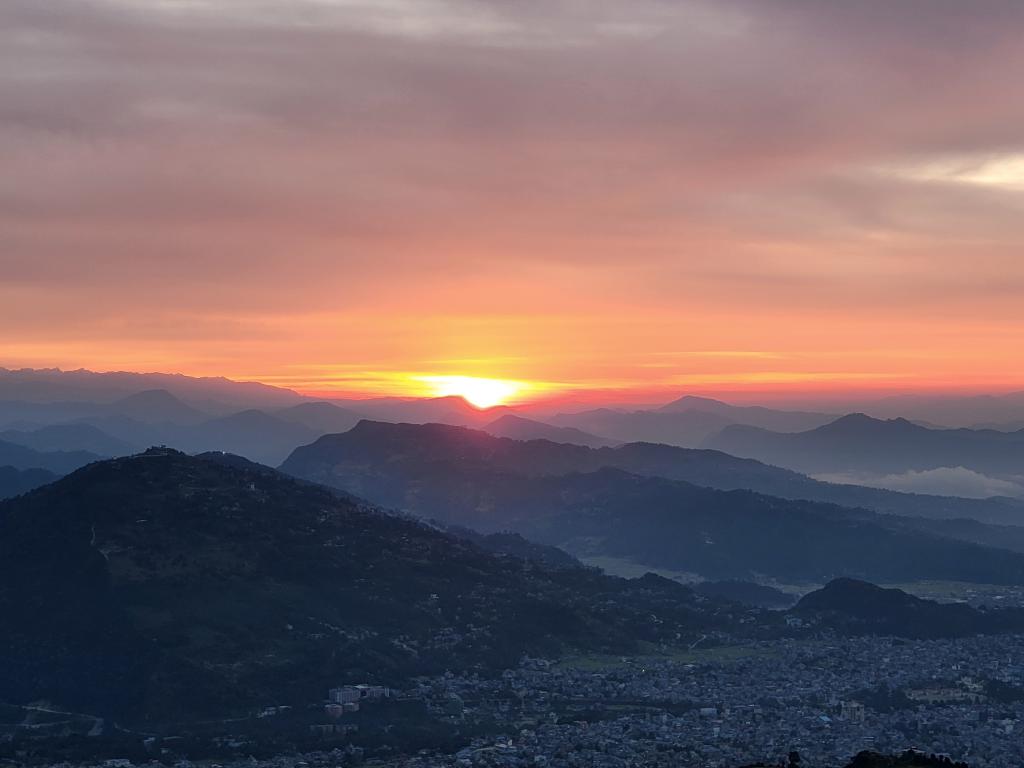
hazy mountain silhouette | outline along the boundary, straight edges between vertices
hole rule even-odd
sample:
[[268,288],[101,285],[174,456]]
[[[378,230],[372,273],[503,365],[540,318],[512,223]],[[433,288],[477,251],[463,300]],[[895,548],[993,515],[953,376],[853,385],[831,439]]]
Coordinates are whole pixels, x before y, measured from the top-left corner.
[[833,421],[837,415],[824,413],[773,409],[761,406],[737,406],[710,398],[686,395],[656,410],[660,413],[677,413],[691,411],[701,411],[727,417],[734,423],[750,425],[785,432],[802,431],[815,428]]
[[723,490],[749,489],[783,498],[819,501],[901,515],[941,518],[972,518],[988,522],[1016,524],[1024,523],[1024,504],[1010,500],[974,500],[901,493],[865,487],[819,482],[798,473],[712,450],[688,449],[649,443],[632,443],[612,448],[591,449],[583,446],[537,441],[526,442],[497,438],[482,432],[445,425],[398,425],[365,421],[346,434],[325,436],[316,443],[295,452],[282,467],[288,471],[330,483],[334,464],[383,465],[398,456],[423,461],[451,461],[482,462],[492,469],[526,475],[565,474],[572,472],[592,472],[609,466],[640,475],[664,477]]
[[0,439],[42,451],[86,451],[100,456],[111,457],[131,454],[140,450],[138,446],[111,436],[95,426],[85,423],[73,423],[46,426],[33,430],[8,430],[0,432]]
[[136,393],[112,403],[109,410],[117,415],[127,417],[143,423],[160,424],[164,423],[179,424],[189,424],[198,423],[209,418],[209,414],[186,404],[166,390],[154,389]]
[[[22,401],[28,403],[80,402],[108,404],[146,390],[165,390],[176,397],[204,410],[221,410],[224,403],[236,410],[251,407],[283,407],[300,402],[305,398],[292,391],[255,382],[239,382],[220,377],[192,377],[179,374],[119,372],[99,373],[86,370],[64,371],[57,369],[23,369],[13,370],[0,368],[0,401]],[[203,407],[208,402],[212,408]]]
[[492,554],[467,541],[404,518],[390,516],[264,469],[256,472],[163,449],[132,457],[100,462],[24,496],[0,504],[0,640],[0,688],[7,703],[46,700],[74,710],[116,717],[121,724],[230,717],[267,704],[303,704],[320,699],[326,686],[345,678],[400,684],[408,675],[507,667],[526,653],[633,652],[642,644],[695,636],[732,620],[679,584],[662,579],[621,580],[580,568],[551,568],[513,556]]
[[861,414],[852,414],[813,430],[791,434],[785,434],[748,426],[732,425],[706,441],[704,446],[740,456],[752,458],[808,473],[855,471],[891,473],[949,467],[962,467],[994,476],[1024,474],[1024,431],[1011,433],[962,429],[928,429],[902,418],[883,421]]
[[472,426],[479,427],[490,422],[503,415],[514,412],[504,405],[480,410],[458,395],[432,398],[403,398],[389,397],[360,400],[336,400],[337,404],[357,414],[362,418],[397,423],[423,424],[428,423],[439,423],[457,426]]
[[319,401],[303,403],[274,412],[273,415],[284,421],[301,425],[319,434],[324,434],[348,431],[363,418],[358,414],[350,410],[328,402]]
[[689,410],[681,412],[641,411],[621,411],[604,408],[569,414],[558,414],[549,420],[553,425],[573,428],[607,437],[622,442],[652,442],[683,447],[695,447],[708,437],[734,421],[728,416],[701,410]]
[[969,427],[979,424],[1010,424],[1024,419],[1024,390],[1004,394],[963,396],[933,395],[897,395],[861,404],[859,409],[875,417],[884,419],[902,417],[915,421],[925,421],[954,428]]
[[621,442],[654,442],[683,447],[696,447],[727,426],[734,424],[744,424],[786,431],[798,431],[817,427],[835,419],[834,415],[806,412],[776,410],[758,406],[736,406],[710,398],[691,396],[685,396],[655,409],[626,411],[606,408],[557,415],[550,420],[552,424],[571,427],[612,438]]
[[178,428],[169,435],[166,444],[194,453],[206,451],[221,451],[240,455],[262,464],[277,465],[287,457],[294,448],[315,438],[321,433],[300,423],[292,422],[258,410],[249,410],[207,421],[190,428]]
[[20,470],[35,469],[43,469],[59,475],[66,474],[103,457],[84,451],[38,451],[22,445],[0,440],[0,466],[9,466]]
[[616,441],[590,434],[571,427],[560,427],[510,414],[507,414],[484,426],[482,430],[496,437],[503,437],[519,440],[532,440],[541,439],[559,443],[575,444],[590,447],[601,447],[615,445]]
[[0,499],[8,498],[19,495],[56,480],[59,475],[44,469],[20,469],[10,466],[0,466]]
[[1024,430],[1024,420],[1014,420],[1001,423],[985,423],[970,425],[970,429],[981,430],[993,430],[1005,432],[1015,432]]
[[[1015,583],[1024,578],[1024,556],[928,534],[922,524],[903,527],[899,519],[819,503],[783,499],[747,491],[728,492],[591,465],[646,446],[596,450],[541,441],[524,442],[495,438],[481,432],[441,425],[414,426],[363,422],[347,434],[326,436],[294,452],[281,469],[304,479],[330,485],[389,507],[490,533],[508,529],[582,557],[615,557],[643,565],[697,573],[710,578],[750,578],[767,575],[782,580],[819,581],[843,573],[881,580],[932,578]],[[695,460],[725,473],[744,462],[714,453],[691,451]]]

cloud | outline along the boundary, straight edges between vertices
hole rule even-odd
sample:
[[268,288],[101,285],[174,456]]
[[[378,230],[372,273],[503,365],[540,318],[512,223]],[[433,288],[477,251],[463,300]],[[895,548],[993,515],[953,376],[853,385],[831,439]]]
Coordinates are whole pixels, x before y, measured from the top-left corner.
[[[1024,334],[1017,306],[1024,280],[1022,192],[1001,182],[1024,151],[1024,102],[1014,97],[1024,73],[1024,4],[1000,0],[816,3],[740,0],[563,1],[411,0],[201,0],[140,3],[123,0],[8,0],[0,5],[0,274],[0,346],[32,339],[80,358],[106,347],[114,359],[134,359],[147,337],[170,366],[183,366],[182,347],[218,343],[216,319],[250,328],[268,374],[279,372],[295,339],[280,339],[281,317],[303,338],[318,338],[324,363],[364,353],[344,330],[351,322],[387,348],[395,335],[415,336],[423,316],[495,317],[489,336],[501,345],[510,316],[547,322],[570,357],[604,326],[587,323],[603,313],[628,318],[638,329],[608,340],[603,357],[637,357],[636,378],[663,351],[750,350],[748,367],[784,340],[791,360],[840,353],[866,371],[903,364],[915,336],[930,352],[948,348],[951,333],[962,349],[1009,350]],[[443,355],[524,357],[547,353],[519,340],[502,349],[457,348],[454,331]],[[548,374],[556,378],[600,378],[593,356]],[[404,309],[377,332],[357,318],[395,305]],[[873,334],[881,326],[898,345],[881,361]],[[977,367],[963,361],[930,376],[953,376]],[[336,319],[318,327],[302,321],[329,315]],[[962,158],[989,158],[964,172]]]
[[903,474],[877,475],[857,473],[840,473],[817,475],[816,479],[836,483],[847,483],[904,492],[970,498],[987,498],[997,496],[1024,497],[1024,478],[1002,479],[988,476],[963,467],[947,467],[921,471],[909,471]]

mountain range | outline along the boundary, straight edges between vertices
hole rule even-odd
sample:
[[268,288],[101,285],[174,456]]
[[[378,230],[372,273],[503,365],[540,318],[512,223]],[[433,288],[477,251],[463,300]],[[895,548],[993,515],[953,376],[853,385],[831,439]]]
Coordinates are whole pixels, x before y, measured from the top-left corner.
[[587,433],[571,427],[560,427],[510,414],[507,414],[485,425],[481,430],[496,437],[504,437],[516,440],[547,440],[552,442],[593,447],[603,447],[615,445],[615,441]]
[[8,704],[44,700],[59,708],[113,717],[123,725],[225,718],[271,705],[316,703],[336,680],[356,679],[395,685],[412,675],[456,669],[502,669],[526,653],[556,655],[567,650],[628,653],[643,644],[673,642],[734,623],[730,604],[697,597],[682,585],[652,575],[636,580],[617,579],[586,568],[556,566],[486,550],[474,542],[409,519],[393,515],[243,461],[190,457],[168,449],[153,449],[141,455],[98,462],[42,488],[0,504],[0,687]]
[[558,426],[575,428],[621,442],[653,442],[682,447],[696,447],[726,427],[736,423],[786,431],[798,431],[817,427],[835,419],[836,415],[808,412],[776,410],[758,406],[736,406],[709,398],[685,396],[658,408],[628,411],[606,408],[556,415],[549,421]]
[[520,442],[462,428],[362,422],[348,433],[326,436],[294,452],[281,468],[296,477],[333,486],[391,508],[487,532],[512,530],[538,542],[557,546],[586,560],[608,559],[711,578],[770,578],[785,582],[820,582],[844,573],[882,582],[928,578],[991,583],[1024,583],[1024,555],[932,534],[922,524],[823,503],[779,498],[747,490],[723,491],[657,475],[657,460],[671,450],[677,475],[686,470],[707,479],[718,475],[748,488],[758,475],[773,481],[778,470],[715,453],[635,444],[613,449],[592,449],[540,441]]
[[[90,453],[89,459],[130,455],[150,445],[168,445],[192,453],[214,450],[236,453],[263,463],[278,464],[296,447],[326,433],[350,429],[360,419],[358,415],[331,403],[312,401],[272,410],[249,409],[220,416],[212,416],[184,402],[166,390],[146,390],[109,403],[54,404],[50,417],[56,415],[69,420],[40,426],[31,422],[32,414],[46,421],[47,406],[35,403],[28,411],[29,418],[22,427],[0,431],[0,440],[39,450]],[[59,471],[68,472],[86,462],[66,462]]]
[[216,413],[225,408],[237,410],[248,407],[284,407],[301,402],[306,399],[294,391],[255,382],[241,382],[219,377],[192,377],[179,374],[120,372],[96,372],[85,370],[64,371],[59,369],[9,369],[0,367],[0,401],[16,401],[26,403],[49,404],[62,402],[109,403],[149,390],[164,390],[202,411]]
[[923,395],[917,394],[897,395],[871,401],[845,405],[844,411],[859,410],[880,419],[903,418],[942,425],[952,428],[968,428],[980,425],[1007,425],[1024,420],[1024,390],[999,394],[963,395]]
[[12,429],[0,431],[0,440],[24,446],[37,451],[85,451],[96,455],[109,457],[123,455],[139,451],[142,447],[111,436],[95,425],[83,422],[50,425],[31,430],[22,430]]
[[68,473],[102,457],[85,451],[39,451],[22,445],[0,440],[0,465],[20,470],[39,469],[60,475]]
[[[795,472],[712,450],[688,449],[649,443],[635,443],[595,449],[577,445],[495,438],[485,433],[443,425],[393,425],[366,423],[344,435],[326,436],[316,444],[296,452],[283,467],[287,470],[301,460],[303,473],[322,473],[321,480],[330,484],[332,451],[341,462],[361,462],[368,466],[385,466],[397,456],[414,462],[485,462],[490,469],[523,475],[565,474],[615,468],[634,474],[678,480],[721,490],[751,490],[786,499],[819,501],[904,516],[953,519],[964,518],[999,524],[1024,524],[1024,503],[1008,499],[964,499],[904,493],[818,481]],[[319,455],[325,458],[309,464],[305,458]]]
[[19,495],[56,480],[59,475],[44,469],[20,469],[10,466],[0,466],[0,499],[8,498]]
[[901,418],[882,421],[862,414],[852,414],[811,430],[794,433],[783,433],[745,425],[732,425],[705,441],[704,446],[739,456],[752,458],[807,473],[860,472],[890,474],[959,467],[994,477],[1024,477],[1024,431],[1012,432],[985,430],[927,428]]

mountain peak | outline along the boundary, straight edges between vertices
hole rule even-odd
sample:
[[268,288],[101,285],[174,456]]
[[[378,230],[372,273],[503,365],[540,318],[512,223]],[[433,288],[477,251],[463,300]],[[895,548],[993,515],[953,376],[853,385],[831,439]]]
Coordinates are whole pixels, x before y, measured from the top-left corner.
[[667,413],[698,409],[710,409],[733,408],[729,404],[719,400],[702,396],[690,395],[685,395],[656,409],[657,412],[662,412]]
[[114,402],[111,408],[117,413],[147,423],[169,422],[174,423],[196,423],[207,417],[205,413],[185,403],[166,389],[150,389],[135,393]]
[[817,432],[889,434],[896,430],[907,432],[920,431],[927,429],[903,418],[885,419],[879,419],[861,412],[855,412],[843,416],[817,429]]
[[174,404],[177,405],[185,405],[182,401],[167,390],[157,388],[140,391],[115,401],[114,405],[131,405],[135,404],[158,405]]
[[507,413],[482,427],[483,431],[497,437],[505,437],[520,441],[537,440],[547,440],[551,442],[579,445],[590,447],[601,447],[615,445],[614,441],[571,427],[562,427],[531,419],[512,413]]

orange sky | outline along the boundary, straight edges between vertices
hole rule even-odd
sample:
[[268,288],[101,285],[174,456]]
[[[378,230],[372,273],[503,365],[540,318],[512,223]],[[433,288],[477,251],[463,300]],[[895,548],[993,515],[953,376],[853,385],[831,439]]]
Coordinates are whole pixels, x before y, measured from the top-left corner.
[[0,5],[0,158],[0,365],[174,371],[258,380],[323,393],[426,394],[430,377],[460,375],[526,381],[520,396],[664,399],[684,391],[760,398],[939,389],[995,392],[1024,386],[1024,102],[1015,96],[1024,75],[1024,5],[1000,3],[862,3],[708,2],[506,3],[462,0],[342,2],[155,4],[13,0]]

